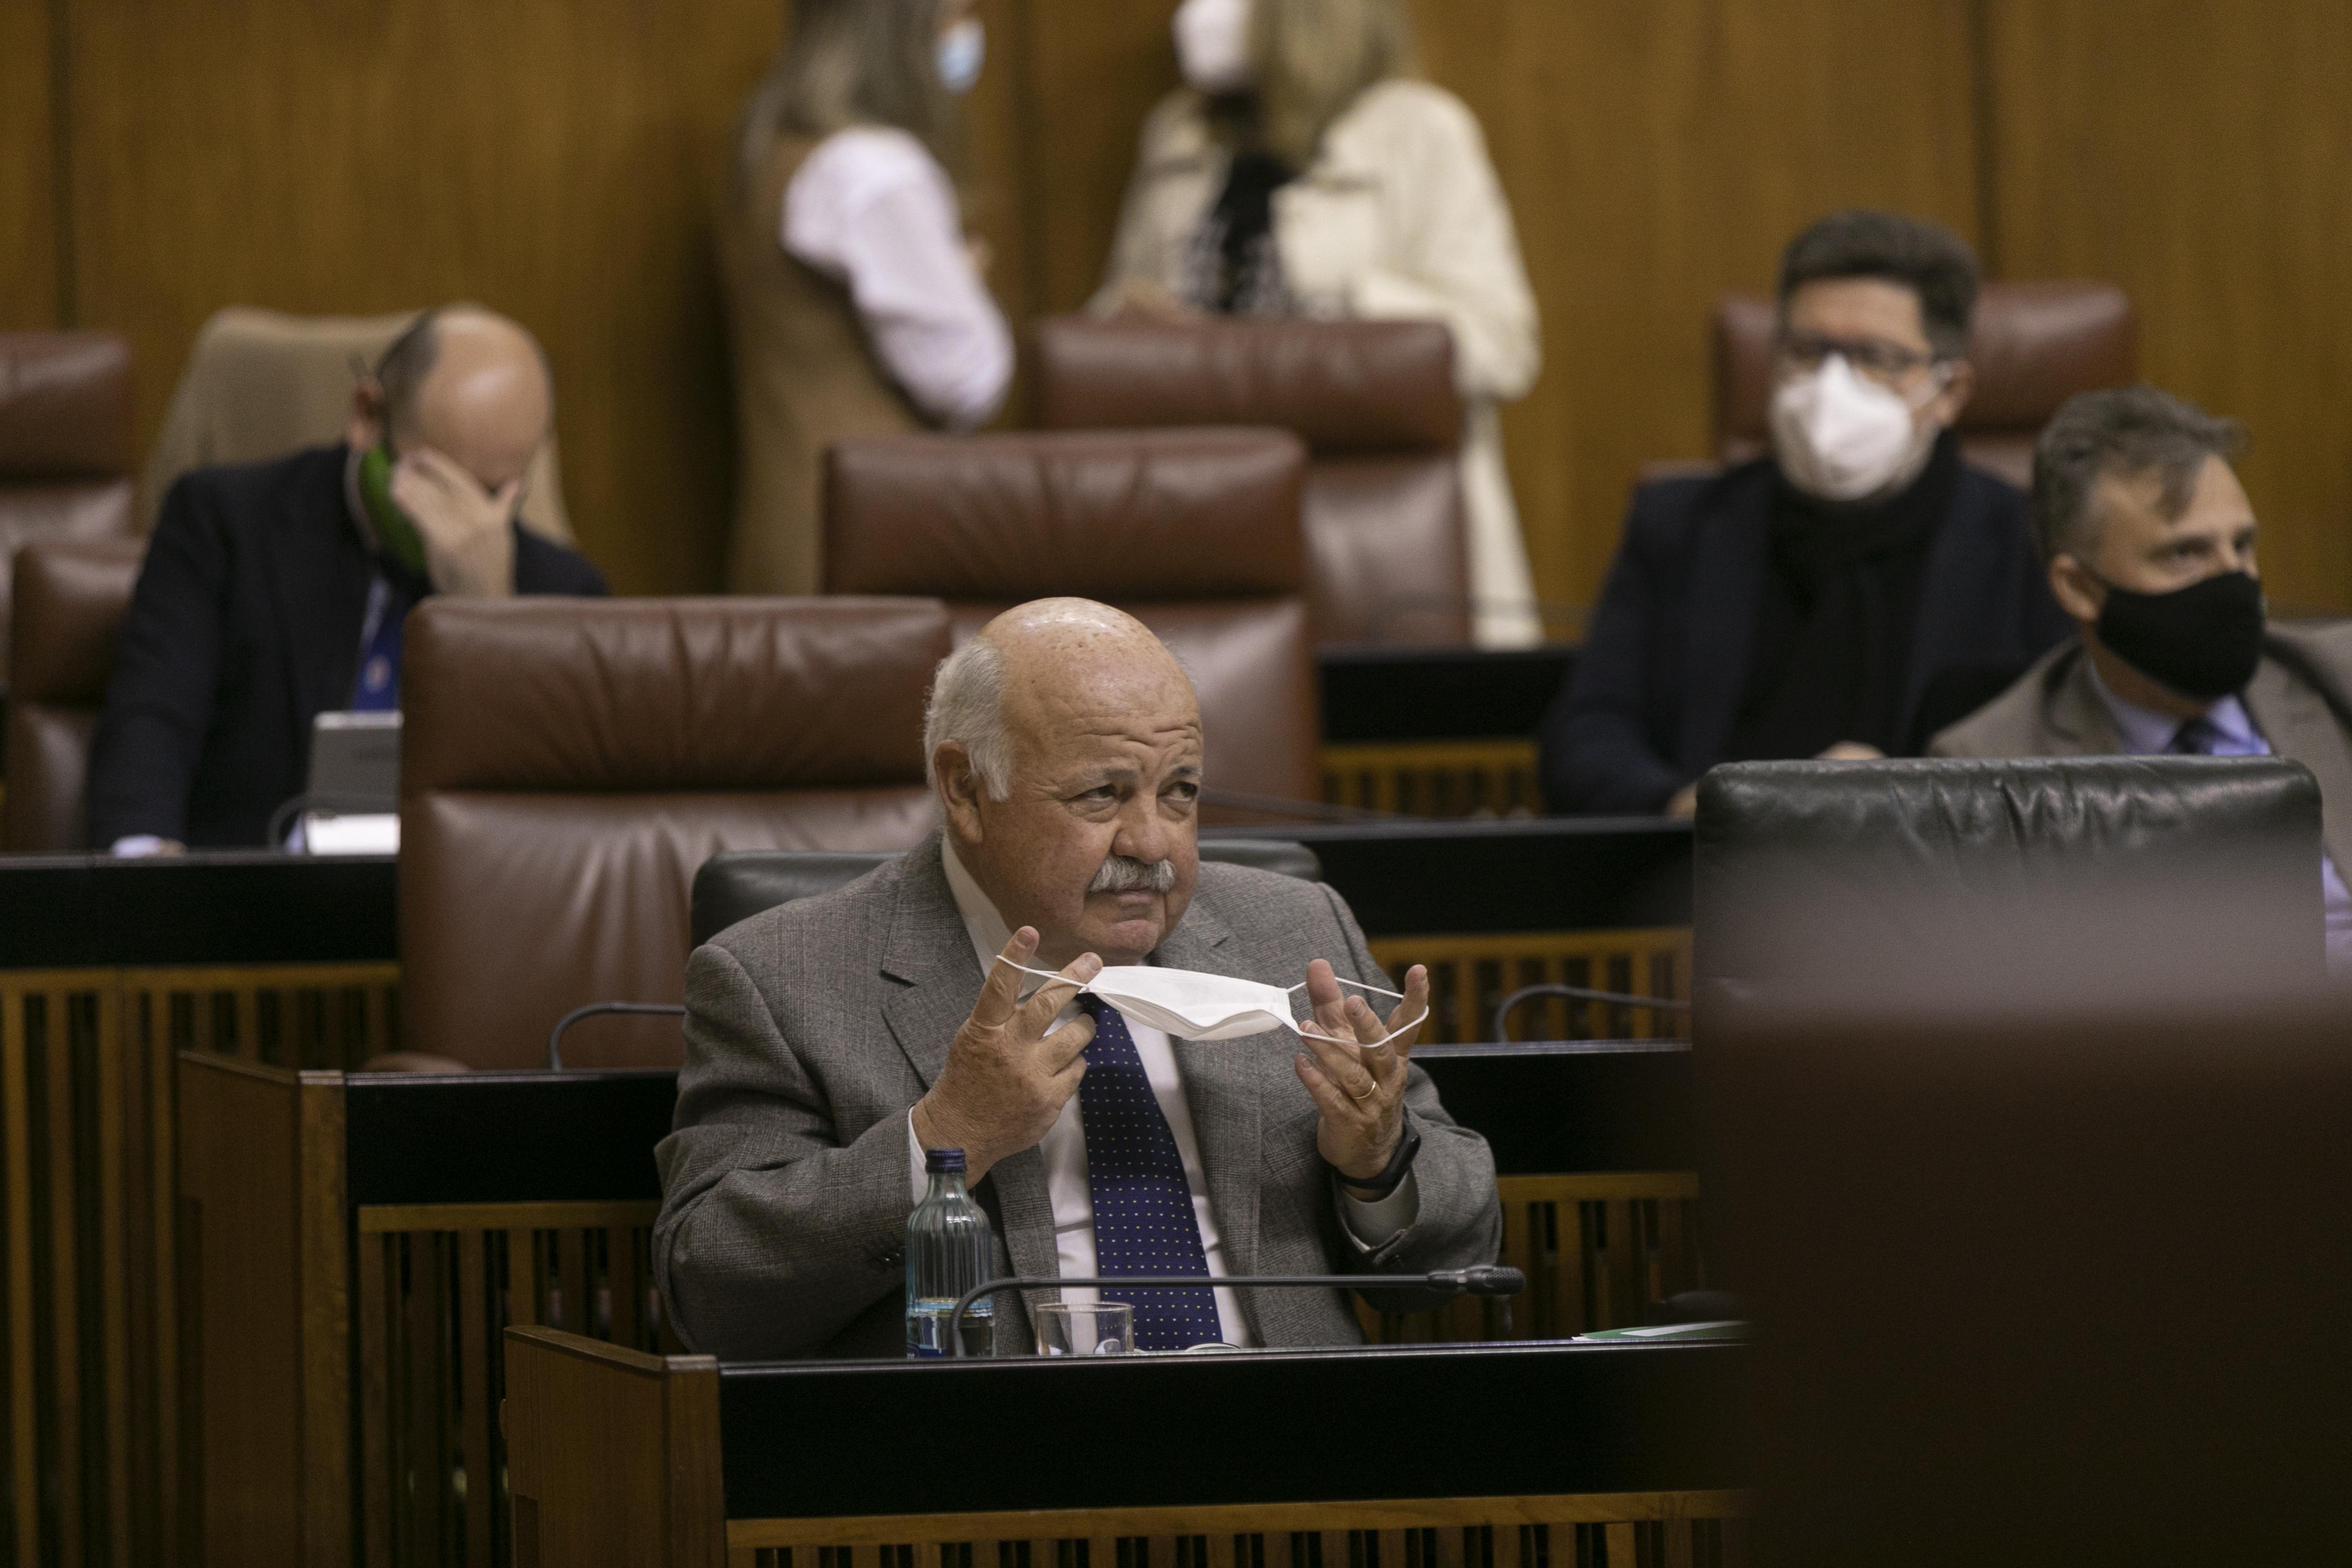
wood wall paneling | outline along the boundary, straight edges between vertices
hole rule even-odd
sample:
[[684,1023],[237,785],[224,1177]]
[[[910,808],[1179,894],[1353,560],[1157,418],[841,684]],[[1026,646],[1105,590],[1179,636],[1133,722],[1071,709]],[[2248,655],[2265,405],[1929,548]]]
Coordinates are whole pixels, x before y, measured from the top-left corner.
[[54,68],[51,0],[14,0],[0,7],[0,331],[46,329],[60,323],[57,243],[53,82]]
[[1976,233],[1976,154],[1969,5],[1959,0],[1421,0],[1419,19],[1429,73],[1479,111],[1520,226],[1523,248],[1543,314],[1547,368],[1533,395],[1505,411],[1506,440],[1540,594],[1579,606],[1593,598],[1616,545],[1625,501],[1638,468],[1654,459],[1709,457],[1707,313],[1718,291],[1769,288],[1780,249],[1802,223],[1844,204],[1895,205]]
[[2261,558],[2275,605],[2339,614],[2352,610],[2352,7],[2338,0],[1988,0],[1990,92],[1996,118],[1991,172],[2002,270],[2009,276],[2102,276],[2123,285],[2139,306],[2142,373],[2153,383],[2247,423],[2254,444],[2240,467],[2263,523]]
[[195,327],[216,307],[241,302],[315,313],[374,311],[468,297],[512,312],[541,334],[555,367],[568,499],[583,545],[624,590],[685,592],[717,582],[731,464],[722,330],[709,237],[710,202],[736,109],[781,36],[777,0],[584,0],[484,6],[467,0],[113,0],[72,5],[74,247],[82,321],[127,331],[141,361],[140,433],[150,439]]
[[1178,81],[1170,29],[1175,0],[1023,0],[1028,54],[1022,80],[1028,156],[1022,171],[1030,294],[1044,310],[1071,310],[1082,306],[1099,286],[1144,117]]
[[[1764,287],[1789,233],[1831,205],[1872,201],[1928,214],[1987,241],[1997,275],[2114,277],[2140,302],[2148,374],[2251,424],[2257,441],[2244,470],[2266,519],[2268,563],[2282,602],[2352,609],[2352,292],[2339,286],[2352,230],[2351,9],[2337,0],[1415,0],[1429,71],[1479,112],[1514,207],[1544,317],[1548,369],[1532,396],[1507,411],[1505,430],[1541,592],[1573,605],[1590,602],[1614,548],[1627,489],[1643,462],[1706,455],[1706,307],[1720,289]],[[124,330],[140,356],[141,438],[151,437],[197,323],[232,301],[307,311],[371,311],[467,296],[512,310],[542,335],[556,365],[570,505],[584,543],[624,592],[702,591],[719,583],[733,458],[721,321],[709,245],[709,206],[740,102],[780,37],[784,0],[528,0],[490,7],[454,0],[29,0],[0,8],[0,325],[90,324]],[[1175,81],[1167,0],[982,0],[992,55],[971,107],[973,220],[995,253],[992,279],[1015,321],[1082,304],[1099,279],[1143,115]],[[66,201],[55,199],[51,74],[69,60]]]

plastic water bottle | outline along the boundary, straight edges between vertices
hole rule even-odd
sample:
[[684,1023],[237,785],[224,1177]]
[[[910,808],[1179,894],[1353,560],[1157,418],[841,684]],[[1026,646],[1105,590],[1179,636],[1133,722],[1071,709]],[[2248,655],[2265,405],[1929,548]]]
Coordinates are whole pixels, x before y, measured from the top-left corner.
[[[965,1152],[960,1148],[927,1150],[928,1192],[909,1215],[905,1245],[907,1354],[911,1357],[948,1356],[947,1321],[960,1297],[992,1276],[993,1235],[986,1214],[965,1190]],[[992,1354],[992,1300],[984,1296],[971,1302],[961,1321],[964,1355],[985,1357]]]

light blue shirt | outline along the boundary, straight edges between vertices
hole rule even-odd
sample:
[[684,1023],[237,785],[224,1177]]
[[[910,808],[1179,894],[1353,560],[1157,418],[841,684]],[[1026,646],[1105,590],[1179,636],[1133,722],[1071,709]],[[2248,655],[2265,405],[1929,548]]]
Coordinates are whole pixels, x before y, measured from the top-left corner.
[[[2137,755],[2168,754],[2185,721],[2128,702],[2106,689],[2094,665],[2089,668],[2093,683],[2108,710],[2127,752]],[[2216,733],[2210,742],[2197,749],[2199,754],[2229,757],[2273,755],[2240,699],[2231,695],[2209,707],[2203,719]],[[2352,892],[2324,849],[2321,868],[2325,905],[2326,953],[2331,972],[2352,973]]]

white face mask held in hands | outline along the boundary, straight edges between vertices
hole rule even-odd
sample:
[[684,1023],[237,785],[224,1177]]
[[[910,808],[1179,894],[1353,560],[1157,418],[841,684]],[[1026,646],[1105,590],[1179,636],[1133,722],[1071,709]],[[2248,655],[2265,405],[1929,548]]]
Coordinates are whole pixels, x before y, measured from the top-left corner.
[[971,90],[980,78],[985,59],[985,31],[980,20],[968,16],[943,30],[935,40],[935,68],[941,85],[949,93],[961,96]]
[[1940,428],[1915,420],[1916,410],[1941,391],[1946,377],[1942,366],[1918,404],[1855,373],[1843,354],[1832,354],[1816,371],[1790,378],[1773,393],[1770,416],[1776,457],[1788,479],[1800,490],[1822,500],[1843,502],[1867,499],[1906,483],[1923,468]]
[[[1158,966],[1108,966],[1076,991],[1099,996],[1130,1021],[1163,1031],[1174,1037],[1201,1042],[1231,1040],[1281,1028],[1303,1035],[1299,1021],[1292,1018],[1290,999],[1306,983],[1285,988],[1240,978]],[[1402,994],[1339,977],[1340,984],[1402,1000]],[[1024,973],[1068,984],[1057,973],[1013,964]],[[1428,1017],[1427,1008],[1388,1036],[1413,1028]],[[1013,963],[1000,955],[997,963]]]
[[1187,84],[1205,95],[1221,96],[1244,91],[1255,84],[1250,46],[1252,14],[1251,0],[1184,0],[1172,17],[1172,29],[1181,74]]

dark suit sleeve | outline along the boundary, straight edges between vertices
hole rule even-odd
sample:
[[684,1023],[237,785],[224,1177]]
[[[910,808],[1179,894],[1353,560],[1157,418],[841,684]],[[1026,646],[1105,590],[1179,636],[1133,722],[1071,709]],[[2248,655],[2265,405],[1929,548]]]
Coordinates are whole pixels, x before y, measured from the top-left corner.
[[[1433,1082],[1421,1068],[1409,1066],[1405,1101],[1407,1112],[1423,1140],[1412,1171],[1419,1205],[1412,1225],[1370,1252],[1350,1244],[1340,1248],[1344,1272],[1419,1272],[1492,1264],[1498,1255],[1502,1238],[1502,1215],[1492,1153],[1481,1134],[1457,1124],[1444,1110]],[[1391,989],[1396,986],[1380,967],[1345,901],[1328,886],[1322,889],[1345,934],[1359,982]],[[1376,1310],[1420,1311],[1442,1304],[1439,1299],[1409,1292],[1365,1292]],[[1336,1178],[1330,1185],[1335,1210],[1341,1202]],[[1378,1011],[1386,1011],[1387,998],[1371,998]]]
[[607,583],[596,567],[579,552],[530,532],[514,522],[517,542],[515,563],[515,587],[517,594],[580,596],[604,596],[609,593]]
[[1645,712],[1656,673],[1646,668],[1669,586],[1662,581],[1662,521],[1651,517],[1643,497],[1637,495],[1619,552],[1591,620],[1572,679],[1547,714],[1539,735],[1541,773],[1547,805],[1554,813],[1639,815],[1659,812],[1675,793],[1692,781],[1652,743]]
[[88,785],[88,831],[92,847],[103,849],[121,837],[143,834],[184,840],[191,789],[215,706],[229,564],[219,497],[206,475],[183,478],[168,493],[120,634],[116,663],[93,743]]

